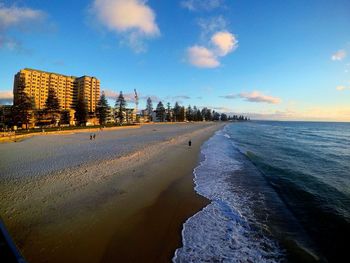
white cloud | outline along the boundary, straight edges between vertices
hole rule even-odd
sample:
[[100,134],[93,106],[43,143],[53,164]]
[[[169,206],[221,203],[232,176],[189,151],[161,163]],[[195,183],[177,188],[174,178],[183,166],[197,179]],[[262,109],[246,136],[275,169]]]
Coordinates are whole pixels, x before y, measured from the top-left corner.
[[282,101],[281,100],[280,98],[271,96],[265,95],[258,91],[252,91],[254,92],[246,93],[240,93],[239,96],[250,102],[266,103],[273,104],[278,104]]
[[268,103],[271,104],[278,104],[282,101],[281,100],[280,98],[271,96],[265,95],[258,91],[252,91],[254,92],[235,94],[230,94],[222,96],[219,97],[227,99],[233,99],[242,98],[250,102]]
[[40,10],[33,9],[25,7],[19,7],[15,6],[7,7],[0,3],[0,30],[8,29],[8,28],[16,26],[22,27],[26,25],[26,23],[31,22],[35,22],[43,20],[46,16],[46,13]]
[[217,67],[221,64],[220,63],[217,59],[217,58],[213,52],[205,47],[196,45],[191,47],[187,49],[188,60],[191,64],[197,67],[204,68],[213,68]]
[[12,104],[13,100],[13,92],[11,91],[0,91],[0,105],[5,104]]
[[214,34],[211,39],[212,43],[215,45],[216,49],[216,53],[220,56],[225,56],[232,51],[237,48],[238,44],[238,42],[235,36],[229,32],[225,31],[221,31]]
[[340,85],[336,87],[336,90],[339,91],[350,90],[350,86],[347,87],[347,86]]
[[344,50],[339,50],[333,54],[331,58],[334,61],[340,61],[344,59],[347,55],[347,52]]
[[105,26],[111,31],[113,31],[123,35],[127,41],[131,48],[132,48],[137,52],[145,51],[145,46],[143,42],[143,38],[156,37],[160,35],[160,31],[158,26],[156,23],[156,16],[154,11],[147,5],[147,1],[141,0],[94,0],[91,11],[97,18],[101,24]]
[[42,23],[45,19],[47,17],[46,13],[40,10],[28,8],[29,7],[20,7],[13,5],[8,7],[1,3],[0,4],[0,49],[5,48],[12,51],[25,51],[21,42],[21,41],[9,35],[8,31],[12,29],[19,30],[22,32],[28,32],[33,31],[33,28],[38,28],[32,24],[38,23]]
[[220,7],[223,6],[224,2],[224,0],[185,0],[180,2],[182,7],[191,11],[210,11],[212,10]]
[[236,39],[234,35],[226,31],[219,31],[214,34],[211,38],[211,42],[212,48],[208,48],[203,46],[195,45],[187,49],[187,55],[189,63],[196,67],[205,68],[214,68],[220,66],[219,57],[223,57],[227,55],[236,49],[238,41]]

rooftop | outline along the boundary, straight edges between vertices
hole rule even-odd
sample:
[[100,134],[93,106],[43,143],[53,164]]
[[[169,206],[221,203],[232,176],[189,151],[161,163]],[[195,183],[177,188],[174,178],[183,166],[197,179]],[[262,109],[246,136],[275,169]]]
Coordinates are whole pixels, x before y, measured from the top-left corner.
[[25,68],[22,70],[32,71],[44,73],[49,74],[53,74],[65,77],[78,78],[82,78],[86,77],[93,78],[97,79],[98,78],[84,75],[80,77],[66,75],[58,73],[45,71],[41,70],[33,69],[29,68]]

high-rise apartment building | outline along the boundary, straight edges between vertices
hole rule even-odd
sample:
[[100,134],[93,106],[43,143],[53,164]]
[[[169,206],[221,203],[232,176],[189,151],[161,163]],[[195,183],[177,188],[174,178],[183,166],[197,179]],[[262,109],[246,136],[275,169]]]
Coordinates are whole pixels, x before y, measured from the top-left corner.
[[36,109],[44,109],[49,89],[51,88],[55,91],[62,110],[68,110],[74,108],[75,104],[79,98],[84,98],[87,104],[89,112],[95,112],[98,99],[100,95],[100,81],[93,77],[84,76],[80,77],[68,76],[60,74],[25,68],[21,70],[15,75],[14,82],[14,105],[17,105],[19,89],[22,89],[33,100]]
[[83,77],[76,78],[74,83],[75,87],[73,93],[74,103],[77,103],[78,100],[83,99],[86,101],[89,113],[90,112],[95,112],[96,107],[100,96],[100,81],[94,77],[85,76],[81,76]]

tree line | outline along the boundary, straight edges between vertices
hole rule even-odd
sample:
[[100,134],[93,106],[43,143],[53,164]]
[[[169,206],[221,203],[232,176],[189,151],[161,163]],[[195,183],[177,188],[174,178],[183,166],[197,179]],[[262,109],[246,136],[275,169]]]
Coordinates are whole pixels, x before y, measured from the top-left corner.
[[[38,125],[42,125],[47,124],[52,125],[69,124],[72,117],[77,125],[85,125],[89,118],[94,117],[98,118],[100,125],[105,125],[111,116],[111,108],[106,97],[103,91],[97,104],[95,113],[89,112],[86,101],[82,98],[77,98],[74,107],[75,112],[73,116],[70,116],[71,112],[68,110],[61,110],[59,101],[53,88],[48,89],[48,96],[46,100],[44,109],[36,110],[33,100],[25,93],[23,87],[18,90],[16,103],[12,110],[12,125],[24,124],[28,128],[29,123],[34,119]],[[146,109],[141,112],[140,116],[136,114],[137,118],[141,117],[145,118],[149,121],[168,122],[176,122],[191,121],[195,122],[202,121],[245,121],[250,120],[246,117],[241,115],[228,116],[226,113],[221,113],[203,106],[202,110],[198,107],[189,105],[188,107],[182,106],[177,102],[172,107],[169,102],[164,105],[162,101],[159,101],[154,110],[152,100],[149,96],[146,103]],[[116,100],[114,106],[114,112],[113,118],[116,123],[123,123],[127,115],[127,102],[121,90]]]
[[[149,121],[170,122],[197,121],[245,121],[249,120],[247,117],[234,115],[229,117],[227,114],[217,112],[206,107],[200,109],[196,106],[192,106],[190,105],[186,108],[178,103],[177,101],[173,107],[169,102],[165,106],[162,101],[158,101],[156,108],[154,109],[152,100],[149,96],[146,103],[146,108],[143,112],[142,117],[147,117]],[[101,96],[96,109],[96,113],[98,118],[101,125],[105,124],[108,115],[110,107],[104,93],[102,92]],[[115,105],[116,112],[115,115],[115,119],[122,123],[125,117],[123,113],[126,111],[127,104],[122,92],[122,90],[116,100]]]

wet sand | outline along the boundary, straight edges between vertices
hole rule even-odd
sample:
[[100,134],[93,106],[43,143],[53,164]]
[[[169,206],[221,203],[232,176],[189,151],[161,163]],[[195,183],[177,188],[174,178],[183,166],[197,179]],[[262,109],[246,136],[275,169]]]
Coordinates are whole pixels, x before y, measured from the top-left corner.
[[[99,157],[98,161],[90,163],[80,163],[76,167],[71,163],[62,170],[49,170],[49,175],[38,175],[25,177],[20,173],[9,177],[1,174],[0,181],[1,215],[22,252],[29,262],[169,262],[176,248],[181,245],[181,228],[185,220],[205,205],[207,201],[196,195],[193,189],[192,171],[199,161],[200,145],[222,126],[215,124],[183,124],[170,127],[155,125],[118,134],[118,139],[126,143],[135,135],[140,143],[111,159],[108,151],[99,154],[107,157]],[[72,144],[82,137],[67,137]],[[193,145],[190,149],[186,143],[191,137]],[[158,132],[160,136],[146,137]],[[13,165],[9,159],[9,166]],[[34,171],[27,168],[27,172]]]

